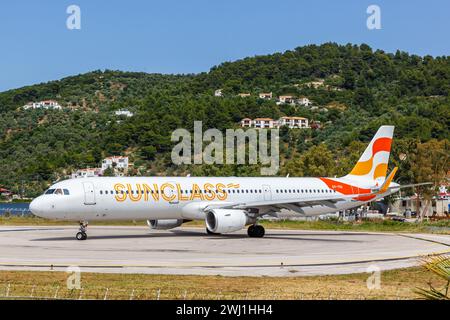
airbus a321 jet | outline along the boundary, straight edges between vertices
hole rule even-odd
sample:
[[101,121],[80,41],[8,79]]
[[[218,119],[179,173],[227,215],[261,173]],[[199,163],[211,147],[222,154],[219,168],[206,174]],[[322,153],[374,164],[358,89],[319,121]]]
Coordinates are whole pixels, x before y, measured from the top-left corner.
[[312,216],[335,212],[360,206],[365,203],[379,199],[398,191],[403,187],[392,181],[397,167],[386,177],[394,126],[381,126],[355,166],[349,174],[339,178],[321,177],[315,178],[259,177],[99,177],[65,180],[52,185],[45,193],[32,201],[30,208],[33,214],[46,218],[80,222],[80,229],[75,238],[82,241],[87,239],[87,222],[101,220],[146,220],[151,229],[172,229],[190,220],[205,220],[207,233],[212,234],[224,234],[240,230],[248,226],[248,236],[253,237],[264,237],[265,229],[258,223],[258,219],[265,215],[277,216],[281,209],[287,209],[299,216]]

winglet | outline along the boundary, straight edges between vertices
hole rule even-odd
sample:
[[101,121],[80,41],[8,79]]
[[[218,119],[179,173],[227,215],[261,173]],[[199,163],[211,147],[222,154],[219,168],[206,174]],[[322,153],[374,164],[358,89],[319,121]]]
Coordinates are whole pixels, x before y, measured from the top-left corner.
[[387,191],[389,187],[389,186],[393,179],[398,169],[398,167],[395,167],[387,177],[385,181],[380,188],[379,192],[377,193],[383,193]]

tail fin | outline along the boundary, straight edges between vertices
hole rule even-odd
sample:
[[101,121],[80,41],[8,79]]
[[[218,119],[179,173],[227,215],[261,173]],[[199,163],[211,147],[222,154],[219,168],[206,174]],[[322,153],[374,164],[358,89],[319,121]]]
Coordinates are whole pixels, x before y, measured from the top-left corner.
[[355,180],[374,181],[380,184],[384,183],[387,171],[390,152],[394,129],[394,126],[381,126],[352,170],[345,178]]

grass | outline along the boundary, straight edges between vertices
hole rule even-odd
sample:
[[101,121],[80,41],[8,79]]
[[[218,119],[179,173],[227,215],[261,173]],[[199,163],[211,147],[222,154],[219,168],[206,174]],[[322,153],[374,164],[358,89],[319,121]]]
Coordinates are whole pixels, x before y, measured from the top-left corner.
[[82,290],[68,290],[66,285],[69,274],[55,271],[43,272],[0,271],[0,297],[4,298],[8,290],[8,297],[24,298],[32,296],[34,298],[45,297],[49,298],[96,299],[117,299],[268,299],[417,299],[421,297],[413,290],[417,288],[428,288],[430,283],[435,287],[445,286],[445,281],[421,267],[405,268],[381,272],[381,284],[380,289],[368,290],[366,282],[370,274],[363,273],[359,274],[324,276],[292,277],[232,277],[210,276],[169,275],[115,274],[81,273],[81,284]]
[[352,231],[381,232],[399,232],[422,233],[433,233],[450,234],[450,219],[438,221],[427,221],[420,223],[415,223],[401,222],[387,219],[385,220],[378,219],[380,220],[368,220],[353,222],[337,221],[333,220],[321,221],[291,221],[287,220],[277,221],[266,221],[262,223],[266,228],[283,229],[321,230]]
[[[325,230],[348,231],[375,232],[393,232],[416,233],[425,233],[450,234],[450,219],[437,221],[427,221],[420,223],[411,223],[379,219],[381,220],[372,220],[353,222],[348,222],[332,220],[316,221],[281,220],[275,221],[262,220],[260,224],[269,229],[282,229],[305,230]],[[8,216],[10,217],[0,216],[0,225],[75,225],[75,222],[60,221],[43,219],[35,216]],[[147,225],[145,221],[92,221],[89,225],[108,225],[143,226]],[[187,227],[192,226],[205,227],[204,221],[192,221],[182,225]]]

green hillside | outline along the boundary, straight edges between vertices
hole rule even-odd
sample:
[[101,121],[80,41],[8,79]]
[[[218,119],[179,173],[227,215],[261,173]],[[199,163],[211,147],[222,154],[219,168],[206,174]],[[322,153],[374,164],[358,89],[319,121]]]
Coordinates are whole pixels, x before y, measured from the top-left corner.
[[[128,154],[134,164],[132,175],[190,174],[195,175],[259,175],[259,166],[173,166],[169,156],[173,145],[169,136],[175,128],[193,129],[194,120],[202,120],[204,128],[233,129],[243,117],[303,116],[321,123],[323,128],[315,130],[281,130],[282,175],[289,173],[293,176],[312,175],[340,175],[350,170],[374,132],[381,124],[392,124],[396,126],[392,165],[400,165],[398,178],[401,183],[440,179],[449,170],[450,92],[450,57],[421,57],[403,52],[389,53],[372,49],[366,45],[357,46],[351,45],[341,46],[331,43],[318,46],[306,46],[282,53],[248,58],[215,66],[209,72],[193,75],[169,75],[108,71],[98,71],[0,93],[0,185],[29,196],[39,194],[53,181],[63,178],[77,168],[96,167],[104,156],[119,154]],[[273,92],[274,96],[289,94],[308,97],[317,109],[276,104],[274,100],[257,99],[260,92]],[[55,99],[65,108],[61,110],[22,110],[21,105],[38,100]],[[130,118],[115,116],[113,110],[126,109],[136,114]],[[223,89],[224,97],[214,97],[214,90]],[[251,97],[239,98],[237,93],[251,93]],[[409,155],[401,162],[399,154]]]

